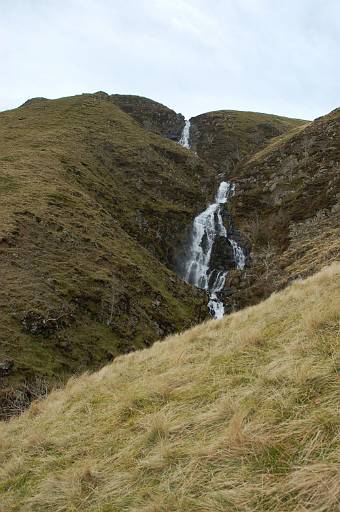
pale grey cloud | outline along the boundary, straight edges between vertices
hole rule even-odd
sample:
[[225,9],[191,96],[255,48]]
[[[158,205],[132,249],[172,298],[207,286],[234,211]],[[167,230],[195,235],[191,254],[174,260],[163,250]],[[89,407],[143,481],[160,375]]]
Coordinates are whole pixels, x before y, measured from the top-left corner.
[[0,35],[0,54],[2,74],[0,82],[0,109],[13,108],[32,96],[56,97],[100,90],[112,93],[140,94],[162,102],[188,116],[215,109],[228,108],[276,113],[298,117],[313,118],[339,106],[340,78],[339,56],[340,44],[340,1],[334,0],[154,0],[1,0]]

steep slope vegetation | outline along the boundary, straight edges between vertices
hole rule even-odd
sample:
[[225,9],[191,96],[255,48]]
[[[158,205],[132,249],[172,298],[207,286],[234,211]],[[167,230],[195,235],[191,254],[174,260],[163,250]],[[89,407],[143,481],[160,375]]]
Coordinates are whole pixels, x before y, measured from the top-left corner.
[[0,401],[5,414],[13,398],[19,407],[33,393],[55,379],[62,379],[71,372],[97,367],[117,354],[150,344],[160,337],[189,325],[205,315],[206,296],[187,285],[165,266],[173,265],[174,251],[194,215],[205,203],[205,198],[213,187],[212,171],[193,154],[174,143],[144,130],[131,117],[120,110],[104,92],[51,101],[40,98],[26,102],[21,108],[0,114],[0,265],[1,271],[0,296],[1,318],[0,343]]
[[133,95],[125,95],[115,94],[110,96],[111,100],[116,104],[124,111],[130,115],[144,128],[158,134],[175,141],[179,141],[184,125],[184,117],[182,114],[178,114],[169,108],[159,103],[147,98]]
[[302,126],[274,139],[263,149],[255,153],[235,168],[236,192],[231,211],[236,224],[245,237],[243,243],[251,249],[251,257],[247,271],[243,273],[231,272],[229,278],[228,302],[230,308],[239,307],[257,302],[272,292],[285,286],[290,280],[300,276],[306,276],[318,270],[325,264],[339,258],[340,250],[340,108],[314,121],[306,126]]
[[201,157],[214,166],[219,173],[223,173],[229,178],[234,176],[234,171],[236,164],[252,153],[273,137],[283,134],[306,123],[306,121],[267,114],[228,110],[222,110],[207,113],[191,118],[191,147]]
[[1,506],[5,512],[54,511],[114,512],[118,511],[217,512],[225,511],[260,512],[338,512],[340,496],[339,475],[340,468],[338,391],[339,379],[340,264],[333,265],[305,281],[300,281],[257,306],[246,309],[217,321],[211,321],[142,351],[120,357],[96,374],[71,380],[63,391],[54,392],[47,399],[34,403],[24,415],[0,426],[1,462]]

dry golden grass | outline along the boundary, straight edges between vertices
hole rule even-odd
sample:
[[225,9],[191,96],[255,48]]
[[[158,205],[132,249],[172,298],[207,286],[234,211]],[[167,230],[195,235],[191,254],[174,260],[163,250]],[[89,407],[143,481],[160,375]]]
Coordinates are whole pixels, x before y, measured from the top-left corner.
[[[330,214],[326,214],[321,211],[318,215],[298,224],[291,225],[290,244],[288,248],[280,257],[280,266],[285,269],[285,278],[295,279],[298,277],[305,277],[319,270],[325,265],[334,261],[338,261],[340,257],[340,212],[335,212]],[[282,282],[285,284],[284,277]]]
[[290,287],[260,304],[216,321],[207,322],[145,350],[120,357],[97,373],[70,380],[65,389],[51,394],[47,399],[34,403],[25,414],[0,427],[1,460],[0,511],[107,512],[129,511],[134,512],[225,512],[337,512],[340,506],[339,353],[340,263],[333,264],[305,281],[297,281]]

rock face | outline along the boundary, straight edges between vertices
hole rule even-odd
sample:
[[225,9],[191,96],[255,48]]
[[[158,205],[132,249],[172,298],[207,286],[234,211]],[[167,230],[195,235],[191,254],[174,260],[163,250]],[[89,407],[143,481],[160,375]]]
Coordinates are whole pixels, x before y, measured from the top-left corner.
[[111,100],[122,109],[122,110],[130,115],[145,129],[153,132],[175,141],[179,141],[184,125],[184,116],[155,101],[143,97],[131,95],[123,95],[115,94],[110,96]]
[[227,178],[233,177],[236,165],[247,156],[252,153],[270,139],[306,123],[306,121],[265,114],[250,112],[243,112],[228,110],[222,110],[207,113],[191,118],[191,148],[201,157],[214,167]]
[[[1,271],[0,304],[1,313],[0,344],[1,385],[0,398],[4,415],[9,413],[12,396],[35,396],[32,389],[46,389],[52,382],[66,379],[71,373],[97,368],[117,355],[148,345],[172,332],[183,329],[205,317],[207,298],[204,293],[186,284],[170,269],[174,262],[174,253],[189,228],[190,221],[202,207],[214,188],[214,171],[195,155],[175,143],[142,128],[127,114],[117,107],[106,93],[59,99],[33,101],[22,108],[0,113],[0,144],[1,164],[0,187],[0,265]],[[13,368],[6,375],[7,361],[13,361]]]

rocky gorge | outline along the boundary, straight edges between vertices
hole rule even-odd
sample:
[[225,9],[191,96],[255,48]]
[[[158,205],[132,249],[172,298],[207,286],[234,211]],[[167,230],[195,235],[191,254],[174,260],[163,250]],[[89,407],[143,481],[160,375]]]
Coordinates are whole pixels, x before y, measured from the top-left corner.
[[[1,329],[0,334],[0,403],[5,418],[26,406],[29,401],[78,372],[96,369],[119,355],[150,345],[156,340],[200,322],[209,316],[208,301],[216,317],[256,303],[296,278],[307,276],[340,256],[339,209],[340,109],[312,122],[250,112],[220,111],[199,115],[186,122],[183,115],[147,98],[98,92],[58,100],[32,99],[17,109],[0,113],[1,152],[0,196]],[[210,257],[204,263],[204,274],[208,279],[203,286],[188,273],[195,221],[207,210],[214,233],[212,243],[208,243],[207,224],[196,241],[196,259],[207,249]]]

